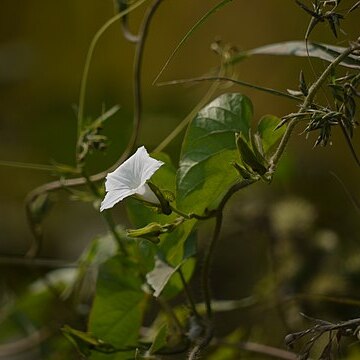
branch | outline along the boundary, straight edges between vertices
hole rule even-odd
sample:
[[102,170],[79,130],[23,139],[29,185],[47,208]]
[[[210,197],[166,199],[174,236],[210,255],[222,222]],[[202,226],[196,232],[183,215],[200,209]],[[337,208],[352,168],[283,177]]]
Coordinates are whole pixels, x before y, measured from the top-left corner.
[[125,16],[134,10],[147,0],[140,0],[119,13],[107,21],[96,33],[91,42],[87,53],[81,82],[79,98],[79,107],[77,121],[78,119],[78,138],[81,131],[84,114],[85,98],[87,85],[88,75],[90,67],[91,60],[93,56],[94,51],[99,39],[108,28],[117,21]]
[[293,100],[300,101],[303,99],[300,97],[296,96],[283,92],[273,89],[256,85],[246,82],[238,80],[224,76],[205,76],[201,77],[198,77],[186,79],[175,80],[164,82],[159,83],[156,85],[161,86],[174,85],[179,84],[183,84],[195,82],[212,81],[226,81],[234,83],[234,84],[247,87],[261,91],[272,94],[273,95],[285,97]]
[[0,256],[0,265],[17,266],[31,266],[51,268],[76,268],[79,266],[77,262],[73,262],[62,260],[57,259],[37,258],[25,258],[22,256],[16,256],[10,255],[12,256]]
[[292,347],[299,340],[307,336],[311,337],[306,343],[305,349],[303,349],[303,353],[307,355],[309,354],[316,341],[322,337],[326,333],[330,333],[329,345],[332,341],[332,335],[335,330],[337,335],[335,335],[339,344],[341,337],[354,337],[358,339],[360,320],[360,318],[357,318],[337,323],[333,323],[326,321],[309,317],[303,314],[302,314],[305,318],[315,323],[315,325],[303,331],[288,334],[285,338],[285,342],[287,346]]
[[[353,52],[360,49],[360,44],[352,45],[348,48],[333,61],[325,70],[317,80],[316,82],[312,84],[306,97],[297,114],[300,114],[306,110],[312,103],[318,91],[327,78],[330,74],[342,61],[344,59]],[[273,174],[278,163],[285,149],[290,137],[293,130],[300,120],[295,118],[289,122],[289,123],[278,147],[271,159],[270,162],[269,174]]]
[[[121,28],[124,38],[128,41],[132,43],[137,43],[139,39],[137,35],[132,33],[130,29],[129,28],[128,21],[128,17],[127,15],[121,18]],[[114,6],[115,12],[120,12],[127,9],[127,3],[120,0],[114,0]]]

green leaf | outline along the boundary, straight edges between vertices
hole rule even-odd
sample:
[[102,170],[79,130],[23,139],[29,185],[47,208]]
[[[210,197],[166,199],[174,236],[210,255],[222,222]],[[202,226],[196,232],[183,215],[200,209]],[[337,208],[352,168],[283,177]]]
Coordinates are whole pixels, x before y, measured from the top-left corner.
[[[177,268],[187,259],[195,254],[196,250],[196,242],[197,238],[193,230],[197,220],[188,220],[178,226],[171,232],[160,235],[160,244],[156,246],[146,241],[138,242],[139,250],[143,252],[147,250],[146,264],[145,269],[148,269],[147,277],[150,277],[150,284],[155,291],[155,297],[163,291],[163,296],[168,299],[178,294],[184,288],[177,274],[175,274]],[[130,219],[137,228],[148,226],[149,223],[159,223],[164,225],[175,221],[178,215],[172,214],[168,216],[156,213],[154,210],[142,205],[134,199],[129,199],[126,203]],[[167,155],[160,153],[151,155],[151,156],[166,163],[154,174],[151,181],[162,190],[167,190],[175,192],[175,177],[176,171]],[[183,265],[184,276],[189,280],[195,268],[195,261],[192,259]],[[155,251],[163,261],[166,266],[160,269],[159,260],[156,267],[154,259]],[[176,206],[175,201],[172,205]]]
[[285,131],[285,126],[279,128],[279,129],[275,130],[277,126],[282,121],[275,116],[271,115],[264,115],[260,120],[257,126],[257,132],[261,139],[262,145],[265,155],[266,155],[281,138]]
[[45,192],[35,197],[31,202],[29,206],[30,213],[29,213],[31,221],[35,224],[41,224],[44,218],[49,212],[53,204],[53,202],[49,193]]
[[[142,283],[135,266],[128,265],[125,271],[120,257],[117,256],[112,258],[101,266],[97,283],[96,294],[90,316],[88,330],[91,333],[96,337],[118,349],[126,350],[128,348],[137,346],[138,340],[139,330],[141,326],[145,303],[145,295],[141,289]],[[118,353],[116,359],[120,358]]]
[[[96,237],[84,251],[80,257],[78,262],[78,266],[76,270],[76,280],[70,285],[69,285],[64,293],[65,298],[67,298],[72,294],[79,296],[89,287],[88,285],[93,283],[93,277],[94,271],[96,272],[101,264],[105,263],[107,260],[116,255],[118,249],[118,245],[114,238],[111,234],[105,234],[107,235]],[[118,226],[116,230],[120,237],[124,239],[125,235],[124,230]]]
[[256,173],[260,175],[264,175],[266,173],[267,169],[265,162],[265,160],[261,154],[259,150],[255,152],[251,145],[245,138],[242,133],[236,135],[236,139],[238,150],[242,161],[246,168],[250,169]]
[[162,294],[166,298],[168,299],[176,295],[183,289],[183,285],[180,277],[177,271],[181,266],[185,280],[189,281],[194,270],[195,264],[195,259],[189,259],[185,260],[175,267],[171,266],[164,261],[160,259],[156,259],[154,269],[146,275],[147,282],[151,286],[154,291],[153,296],[158,297]]
[[250,127],[250,120],[252,116],[252,104],[248,98],[238,93],[230,93],[222,95],[213,101],[200,111],[190,124],[183,143],[179,170],[177,174],[177,205],[183,211],[188,212],[203,213],[206,209],[214,205],[238,178],[238,174],[231,164],[239,158],[236,150],[235,133],[242,133],[248,136]]
[[164,324],[159,330],[157,333],[149,351],[150,354],[154,354],[155,353],[162,348],[166,346],[167,342],[168,329],[167,324]]
[[[316,43],[308,42],[308,52],[307,50],[305,41],[290,41],[288,42],[274,43],[246,51],[241,52],[230,59],[226,64],[234,64],[252,55],[278,55],[283,56],[312,57],[331,62],[339,55],[344,52],[347,48],[320,43]],[[351,68],[360,69],[360,55],[349,55],[339,64],[345,67]]]
[[[182,291],[184,287],[180,276],[178,272],[176,272],[170,278],[168,282],[164,288],[162,292],[162,296],[166,299],[170,299],[174,297]],[[187,283],[189,282],[194,272],[196,263],[195,258],[190,258],[183,262],[182,266],[181,264],[181,269],[186,282]]]
[[153,295],[158,298],[166,285],[173,274],[177,271],[178,267],[172,267],[165,262],[159,259],[156,259],[154,269],[146,275],[147,283],[152,287],[154,291]]
[[171,233],[164,235],[159,247],[159,251],[164,255],[168,263],[173,266],[177,266],[183,259],[187,257],[186,248],[183,247],[189,237],[192,236],[197,237],[193,233],[193,229],[197,221],[195,220],[188,220],[178,227]]
[[111,353],[115,350],[113,346],[109,344],[105,343],[100,339],[96,338],[91,334],[81,331],[74,329],[67,325],[65,325],[61,330],[67,339],[73,344],[80,354],[87,356],[89,356],[91,353],[90,349],[96,349],[101,352],[107,353]]

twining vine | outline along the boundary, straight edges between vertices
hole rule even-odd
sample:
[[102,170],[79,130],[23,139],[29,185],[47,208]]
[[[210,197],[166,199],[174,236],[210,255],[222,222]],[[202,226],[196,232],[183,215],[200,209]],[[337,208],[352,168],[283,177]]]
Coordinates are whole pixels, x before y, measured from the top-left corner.
[[[67,175],[56,169],[61,175],[60,179],[43,185],[30,192],[26,199],[26,212],[34,239],[24,261],[28,264],[41,264],[41,260],[37,259],[44,239],[42,227],[43,218],[48,209],[49,193],[63,189],[73,194],[73,188],[85,185],[95,207],[101,211],[113,240],[99,239],[77,264],[70,265],[78,268],[75,279],[67,289],[67,300],[78,295],[86,274],[96,267],[97,287],[92,295],[91,308],[88,312],[87,329],[65,325],[62,329],[64,334],[74,344],[81,356],[97,359],[154,359],[180,354],[191,360],[203,357],[209,348],[236,348],[283,359],[297,359],[295,352],[249,341],[230,342],[216,337],[214,318],[216,303],[212,296],[210,274],[222,228],[225,207],[234,194],[260,181],[271,183],[283,154],[298,124],[308,123],[305,132],[318,131],[317,145],[327,145],[331,136],[332,127],[339,126],[355,159],[359,165],[357,154],[352,144],[353,131],[356,125],[356,99],[359,95],[360,44],[358,39],[352,40],[346,48],[322,46],[319,57],[330,63],[310,86],[301,71],[299,90],[285,92],[242,81],[230,75],[233,65],[250,54],[232,54],[226,51],[222,53],[218,74],[164,82],[158,82],[165,69],[182,46],[200,26],[232,0],[223,0],[206,12],[188,31],[163,66],[153,83],[160,86],[213,81],[212,87],[182,124],[149,155],[144,147],[138,147],[138,138],[142,117],[142,65],[148,33],[154,17],[164,0],[154,0],[146,9],[137,33],[133,34],[128,27],[128,16],[147,1],[141,0],[130,4],[125,0],[119,0],[115,3],[118,13],[104,24],[92,39],[86,59],[80,90],[78,116],[78,141],[76,147],[76,167],[67,169]],[[88,174],[85,168],[87,157],[91,152],[105,149],[106,138],[100,133],[106,119],[118,111],[118,106],[110,109],[90,124],[83,124],[88,74],[97,43],[108,28],[120,20],[124,37],[135,46],[133,69],[133,115],[132,132],[124,151],[111,168],[93,175]],[[315,343],[328,333],[330,338],[320,354],[320,359],[331,359],[336,343],[344,337],[359,337],[359,318],[337,323],[305,317],[316,324],[310,328],[287,336],[285,342],[292,350],[298,341],[310,337],[300,352],[301,359],[309,359]],[[297,102],[298,110],[279,119],[270,115],[260,119],[255,132],[251,124],[252,106],[250,100],[239,93],[223,94],[209,103],[210,98],[221,83],[250,88],[275,96],[280,96]],[[341,1],[314,1],[311,7],[296,0],[297,5],[311,16],[302,46],[310,59],[311,53],[309,38],[314,28],[321,23],[327,23],[336,38],[340,30],[340,20],[359,8],[359,2],[355,3],[343,14],[337,9]],[[189,283],[194,269],[194,259],[200,259],[195,249],[197,223],[212,220],[215,224],[201,261],[202,309],[196,302]],[[177,172],[166,154],[160,153],[186,124],[189,128],[184,139]],[[126,206],[135,228],[124,231],[113,218],[110,209],[125,198],[128,202]],[[140,326],[147,303],[154,297],[161,308],[158,319],[148,329]],[[334,109],[316,102],[316,96],[325,86],[330,88]],[[185,295],[186,310],[171,306],[170,300],[181,292]],[[348,66],[352,72],[338,78],[337,71],[339,66]],[[207,167],[221,166],[219,172],[208,171]],[[105,312],[121,313],[121,317],[106,316]],[[208,146],[199,147],[204,138],[208,138]],[[58,294],[49,279],[46,284]],[[219,184],[224,186],[225,191],[219,193]],[[53,331],[45,328],[46,335]],[[105,179],[105,191],[101,182]],[[217,124],[209,126],[210,120]],[[198,171],[204,165],[205,171]]]

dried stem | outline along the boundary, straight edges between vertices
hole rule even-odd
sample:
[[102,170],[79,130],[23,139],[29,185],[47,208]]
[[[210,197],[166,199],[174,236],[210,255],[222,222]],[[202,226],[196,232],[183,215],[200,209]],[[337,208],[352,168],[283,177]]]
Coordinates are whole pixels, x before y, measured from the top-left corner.
[[[327,78],[334,69],[349,55],[356,50],[360,49],[360,45],[356,44],[349,47],[332,62],[328,66],[317,80],[310,88],[308,94],[305,98],[303,103],[300,108],[297,114],[299,114],[306,110],[312,104],[315,97],[318,91]],[[288,125],[279,145],[276,151],[272,157],[270,161],[270,166],[269,173],[273,174],[278,163],[283,153],[290,138],[292,132],[300,120],[296,118],[291,120]]]

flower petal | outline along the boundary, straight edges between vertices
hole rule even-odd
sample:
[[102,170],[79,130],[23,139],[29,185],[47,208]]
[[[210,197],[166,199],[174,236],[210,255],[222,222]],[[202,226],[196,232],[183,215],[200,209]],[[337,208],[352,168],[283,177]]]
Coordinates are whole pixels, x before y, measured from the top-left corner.
[[119,202],[125,198],[134,194],[135,194],[136,189],[123,189],[121,190],[117,190],[109,191],[102,202],[100,207],[100,211],[113,207],[115,204]]
[[136,152],[113,172],[108,174],[106,178],[106,184],[105,182],[106,191],[117,190],[128,188],[129,189],[136,189],[145,183],[164,163],[150,157],[144,146],[138,148]]
[[158,204],[160,203],[158,199],[147,183],[145,183],[145,184],[139,187],[136,191],[136,195],[137,195],[142,198],[142,199],[151,203]]
[[146,183],[146,182],[164,163],[150,157],[144,146],[142,146],[128,159],[123,163],[114,171],[108,174],[106,178],[105,186],[107,193],[101,204],[100,211],[113,207],[118,202],[129,196],[133,195],[136,193],[145,200],[156,203],[158,203],[158,200]]
[[138,149],[138,150],[135,155],[137,155],[136,158],[137,166],[135,167],[136,171],[136,176],[141,179],[141,184],[145,183],[164,163],[164,162],[155,159],[149,156],[148,152],[147,151],[144,146],[143,146]]

